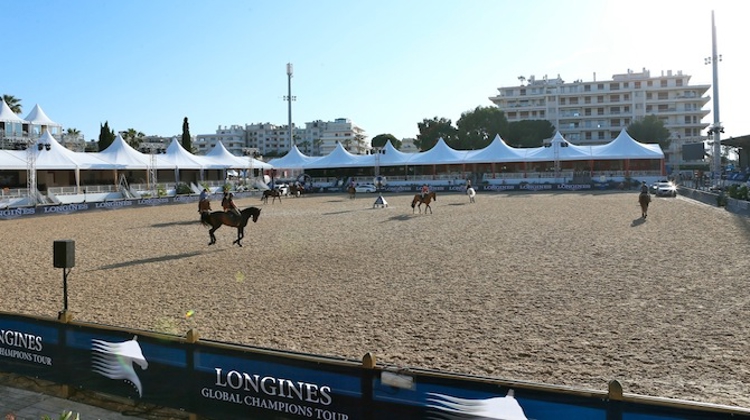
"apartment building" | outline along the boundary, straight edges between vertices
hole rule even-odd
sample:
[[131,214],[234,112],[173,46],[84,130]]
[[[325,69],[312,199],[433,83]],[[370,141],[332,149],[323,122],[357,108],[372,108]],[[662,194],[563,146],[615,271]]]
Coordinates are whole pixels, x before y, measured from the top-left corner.
[[604,144],[617,137],[621,129],[648,115],[656,115],[671,132],[671,147],[664,151],[669,164],[679,164],[681,159],[679,151],[682,144],[702,142],[707,138],[701,134],[709,124],[702,121],[709,111],[703,108],[711,99],[706,94],[711,85],[689,85],[691,76],[669,70],[654,77],[645,67],[640,73],[629,69],[626,73],[613,75],[612,80],[596,81],[596,74],[593,81],[577,80],[571,83],[564,82],[559,76],[549,80],[546,76],[539,80],[532,76],[527,79],[520,77],[521,86],[498,87],[499,95],[488,98],[504,112],[509,122],[532,119],[548,120],[568,140],[577,145]]
[[[195,146],[199,155],[210,151],[220,140],[231,153],[238,155],[257,153],[261,155],[282,155],[289,151],[290,145],[290,133],[287,125],[277,125],[269,123],[256,123],[243,125],[219,126],[215,134],[202,134],[196,136]],[[326,155],[336,148],[336,144],[340,143],[349,151],[356,154],[364,154],[370,147],[364,130],[345,118],[339,118],[332,121],[326,121],[318,120],[305,123],[304,128],[294,127],[293,137],[295,143],[301,152],[313,156],[319,156]]]

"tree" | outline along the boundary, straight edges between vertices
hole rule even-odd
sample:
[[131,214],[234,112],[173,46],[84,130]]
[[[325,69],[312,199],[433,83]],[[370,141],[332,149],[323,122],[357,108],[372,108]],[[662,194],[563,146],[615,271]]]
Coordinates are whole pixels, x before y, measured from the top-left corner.
[[145,137],[145,134],[133,128],[129,128],[124,132],[122,134],[123,139],[132,147],[137,150],[143,141]]
[[22,109],[21,100],[11,95],[4,94],[2,97],[3,100],[8,106],[11,110],[13,112],[16,114],[20,114],[22,113]]
[[424,119],[418,126],[419,133],[414,143],[416,147],[423,151],[431,149],[437,142],[440,137],[449,144],[453,143],[456,136],[456,129],[452,124],[451,120],[443,118],[434,117],[433,119]]
[[115,132],[109,128],[108,121],[104,121],[106,122],[102,126],[100,123],[100,132],[98,140],[98,151],[102,151],[106,149],[110,145],[111,145],[115,138]]
[[321,154],[320,149],[320,147],[323,142],[324,141],[320,138],[317,138],[313,140],[313,155],[319,156]]
[[79,139],[81,132],[76,128],[68,128],[66,131],[66,137],[67,137],[72,141],[76,141]]
[[652,114],[647,116],[640,120],[635,121],[628,126],[626,130],[629,135],[638,142],[644,143],[659,144],[662,150],[668,150],[671,142],[670,138],[670,131],[664,126],[664,122],[656,116]]
[[184,149],[188,151],[192,150],[191,138],[189,130],[189,125],[187,116],[183,119],[182,131],[181,144]]
[[471,111],[463,112],[457,123],[457,128],[458,138],[453,147],[457,149],[474,150],[483,148],[490,144],[496,135],[505,136],[508,131],[508,122],[504,112],[494,106],[483,107],[479,106]]
[[543,146],[544,139],[551,138],[555,133],[555,128],[548,120],[523,120],[509,123],[508,134],[501,137],[505,140],[507,144],[513,147],[522,147],[526,148],[539,147]]
[[402,142],[394,136],[390,134],[380,134],[372,138],[371,142],[371,146],[380,148],[384,147],[388,140],[395,147],[393,148],[400,149]]

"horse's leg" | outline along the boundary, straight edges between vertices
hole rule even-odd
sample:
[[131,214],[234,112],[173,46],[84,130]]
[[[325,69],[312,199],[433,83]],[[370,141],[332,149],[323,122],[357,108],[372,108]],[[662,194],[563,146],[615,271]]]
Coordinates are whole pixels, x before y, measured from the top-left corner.
[[213,228],[209,230],[210,241],[208,245],[212,245],[216,243],[216,238],[214,233],[220,226],[220,225],[218,226]]
[[243,246],[241,243],[241,241],[244,237],[244,228],[242,227],[238,227],[237,238],[234,242],[233,240],[233,244],[235,244],[235,243],[241,247]]

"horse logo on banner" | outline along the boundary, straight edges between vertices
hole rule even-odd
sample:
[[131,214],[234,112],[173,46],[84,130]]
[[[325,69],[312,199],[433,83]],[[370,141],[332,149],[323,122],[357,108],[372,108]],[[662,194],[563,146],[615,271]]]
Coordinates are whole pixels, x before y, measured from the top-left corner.
[[528,420],[522,408],[515,398],[513,389],[510,389],[505,397],[498,397],[483,399],[468,399],[435,393],[429,393],[428,401],[428,407],[439,411],[446,414],[446,418],[473,418],[492,419],[515,420]]
[[121,379],[133,385],[137,391],[139,396],[142,397],[142,386],[133,365],[134,362],[144,370],[148,369],[148,363],[143,355],[140,347],[137,341],[137,335],[132,340],[116,343],[93,339],[92,342],[92,349],[93,353],[92,358],[93,371],[108,378],[117,380]]

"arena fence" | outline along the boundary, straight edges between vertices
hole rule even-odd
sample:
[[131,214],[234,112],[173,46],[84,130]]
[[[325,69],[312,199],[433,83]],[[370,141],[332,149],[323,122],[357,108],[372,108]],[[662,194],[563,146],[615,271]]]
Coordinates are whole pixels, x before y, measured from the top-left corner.
[[696,403],[623,393],[620,384],[613,380],[606,392],[382,365],[369,352],[359,361],[202,340],[194,329],[183,337],[74,321],[71,313],[64,311],[55,319],[0,312],[0,371],[56,383],[69,390],[93,391],[131,401],[133,405],[153,405],[183,410],[193,418],[232,419],[324,419],[328,420],[383,419],[510,419],[693,420],[750,419],[750,409]]

